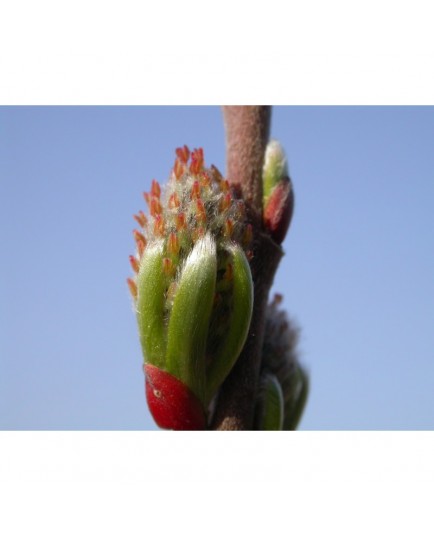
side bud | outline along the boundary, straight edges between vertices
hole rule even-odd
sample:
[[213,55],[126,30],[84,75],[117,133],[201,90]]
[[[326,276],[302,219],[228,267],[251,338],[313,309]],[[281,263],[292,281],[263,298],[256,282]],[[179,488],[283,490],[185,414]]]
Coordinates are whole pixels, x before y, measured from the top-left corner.
[[284,413],[284,400],[281,386],[275,375],[267,372],[261,375],[258,399],[255,411],[255,428],[259,430],[268,431],[279,431],[283,429]]
[[291,181],[288,172],[287,160],[282,147],[279,142],[273,140],[268,143],[265,154],[263,172],[263,221],[265,227],[275,241],[279,244],[283,242],[292,219],[294,203],[294,195]]
[[[267,310],[261,368],[261,376],[263,383],[265,377],[267,389],[262,382],[260,387],[255,417],[258,429],[268,429],[270,420],[276,422],[276,411],[272,410],[276,403],[272,402],[276,395],[265,395],[269,391],[277,388],[272,386],[270,377],[279,384],[282,395],[282,421],[281,425],[283,430],[295,430],[300,422],[307,399],[309,383],[308,375],[300,364],[297,350],[299,331],[283,310],[278,308],[283,298],[277,294],[268,306]],[[269,413],[264,413],[264,406],[267,399],[271,400]],[[270,416],[267,422],[266,415]]]

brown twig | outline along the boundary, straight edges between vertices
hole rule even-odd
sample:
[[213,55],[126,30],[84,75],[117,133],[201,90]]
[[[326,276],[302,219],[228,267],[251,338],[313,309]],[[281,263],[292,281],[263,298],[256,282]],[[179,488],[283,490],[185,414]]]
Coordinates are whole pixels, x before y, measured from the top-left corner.
[[224,106],[223,110],[226,130],[227,152],[227,177],[234,187],[242,193],[254,231],[253,252],[254,256],[251,265],[254,284],[254,309],[248,337],[240,357],[221,389],[213,418],[212,428],[218,430],[250,430],[253,425],[254,409],[260,365],[267,303],[269,291],[273,282],[275,272],[283,254],[282,249],[262,230],[262,171],[264,154],[269,135],[271,115],[271,108],[267,106]]

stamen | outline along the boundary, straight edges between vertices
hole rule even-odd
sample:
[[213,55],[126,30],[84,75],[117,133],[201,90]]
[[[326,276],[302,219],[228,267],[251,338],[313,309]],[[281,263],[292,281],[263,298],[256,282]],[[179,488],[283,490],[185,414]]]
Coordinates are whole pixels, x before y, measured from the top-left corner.
[[178,238],[176,234],[177,233],[171,232],[169,235],[168,239],[167,248],[168,253],[175,256],[178,255],[178,254],[180,250],[180,246]]
[[170,209],[178,208],[180,205],[180,201],[178,196],[176,192],[172,193],[169,199],[168,205]]
[[181,163],[187,164],[190,154],[190,152],[187,146],[185,145],[181,148],[177,148],[176,150],[176,154],[178,158]]
[[185,171],[185,164],[184,164],[178,159],[176,159],[175,162],[173,170],[173,172],[175,176],[178,181],[180,180]]
[[157,236],[162,236],[164,235],[165,227],[164,221],[161,215],[157,214],[154,219],[154,234]]
[[204,165],[203,148],[198,148],[200,149],[194,149],[192,153],[191,154],[191,158],[190,171],[194,174],[195,174],[199,173],[202,169]]
[[186,229],[187,225],[185,215],[183,212],[181,212],[176,215],[176,227],[178,231],[180,231]]
[[131,294],[134,299],[137,299],[138,292],[136,283],[130,278],[127,278],[127,283]]
[[133,216],[134,218],[141,227],[144,228],[147,224],[147,219],[145,214],[140,210],[138,214]]
[[171,259],[169,258],[163,258],[163,270],[166,275],[172,275],[173,269],[173,263]]
[[162,207],[160,202],[158,198],[154,197],[151,198],[150,207],[150,214],[153,216],[155,216],[162,213]]
[[139,242],[141,242],[145,248],[147,241],[145,237],[142,233],[137,230],[133,230],[133,232],[134,238],[138,246]]
[[161,189],[159,184],[154,178],[152,181],[151,192],[151,194],[159,199],[161,194]]
[[131,266],[134,272],[137,273],[139,272],[139,262],[137,258],[131,255],[130,254],[129,258]]
[[191,200],[200,198],[200,185],[198,180],[194,181],[191,192]]

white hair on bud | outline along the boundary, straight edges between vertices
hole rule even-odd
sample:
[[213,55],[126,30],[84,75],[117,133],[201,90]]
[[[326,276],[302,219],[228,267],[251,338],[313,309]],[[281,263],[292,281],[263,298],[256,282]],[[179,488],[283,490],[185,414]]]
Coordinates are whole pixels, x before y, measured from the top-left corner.
[[185,265],[187,266],[199,262],[203,262],[210,257],[216,257],[216,243],[214,239],[210,233],[208,233],[200,239],[198,239],[188,257],[187,257]]
[[264,169],[266,169],[271,165],[279,167],[279,174],[283,177],[288,175],[288,165],[286,156],[283,147],[279,141],[273,139],[268,142],[265,153],[264,165]]

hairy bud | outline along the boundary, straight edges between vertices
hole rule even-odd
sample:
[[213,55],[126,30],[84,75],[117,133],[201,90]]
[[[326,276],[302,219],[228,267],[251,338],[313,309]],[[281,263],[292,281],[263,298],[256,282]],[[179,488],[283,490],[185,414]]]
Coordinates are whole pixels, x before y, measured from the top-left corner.
[[154,180],[150,192],[144,195],[150,214],[148,218],[141,211],[135,218],[142,230],[133,232],[137,247],[136,256],[130,261],[135,275],[127,281],[134,301],[145,365],[146,391],[149,408],[159,426],[174,429],[203,429],[206,425],[206,413],[210,402],[238,358],[247,336],[253,307],[253,285],[248,261],[251,230],[244,220],[245,209],[242,200],[236,199],[229,185],[215,168],[205,169],[202,149],[191,151],[185,146],[176,151],[177,156],[168,185],[164,189]]

